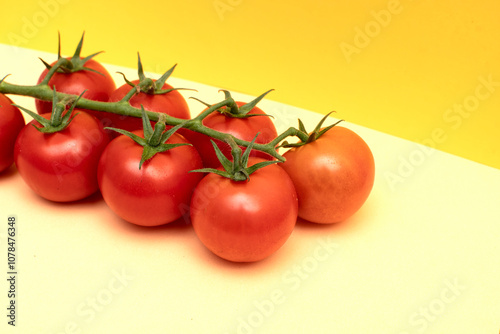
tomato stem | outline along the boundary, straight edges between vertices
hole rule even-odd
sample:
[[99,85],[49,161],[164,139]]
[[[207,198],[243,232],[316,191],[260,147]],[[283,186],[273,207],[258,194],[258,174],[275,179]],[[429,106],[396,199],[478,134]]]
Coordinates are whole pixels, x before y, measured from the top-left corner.
[[158,122],[156,123],[152,133],[147,143],[151,146],[157,146],[161,143],[162,135],[166,128],[165,120],[166,120],[165,114],[161,114],[159,118]]
[[55,127],[58,127],[62,122],[62,115],[65,110],[66,110],[66,105],[63,103],[59,102],[54,105],[53,111],[51,114],[51,125]]
[[[52,111],[49,120],[40,115],[21,106],[15,105],[21,110],[32,116],[33,119],[40,123],[41,127],[34,126],[37,130],[43,133],[53,133],[61,131],[68,127],[71,122],[76,114],[72,115],[76,104],[83,94],[83,93],[75,99],[71,96],[72,97],[67,97],[61,101],[58,100],[55,90],[53,92],[52,107]],[[68,104],[69,106],[68,112],[64,113],[66,111]]]
[[[221,90],[224,94],[226,103],[223,107],[217,108],[218,111],[224,114],[229,117],[238,118],[245,118],[259,116],[272,117],[271,115],[265,114],[251,114],[249,113],[267,94],[274,89],[270,89],[253,100],[243,105],[239,106],[236,102],[232,97],[229,91],[225,90]],[[195,98],[198,101],[204,104],[208,107],[210,107],[210,105],[200,100]]]
[[59,58],[56,63],[52,66],[51,66],[46,63],[41,59],[44,63],[49,69],[46,75],[40,83],[40,85],[47,85],[48,87],[48,84],[51,78],[52,78],[59,68],[63,66],[68,64],[70,62],[65,58]]
[[[197,116],[196,115],[195,119],[200,121],[200,122],[209,115],[217,110],[222,107],[227,106],[234,102],[231,97],[231,99],[226,99],[220,102],[210,106],[210,105],[203,103],[209,107]],[[200,100],[196,99],[197,100],[201,102]]]
[[[82,109],[86,109],[116,114],[141,118],[142,114],[141,109],[131,106],[127,100],[123,99],[117,102],[104,102],[91,100],[75,95],[58,92],[52,89],[43,81],[37,85],[18,85],[9,83],[4,80],[0,80],[0,93],[27,96],[46,101],[52,101],[55,95],[58,101],[74,101],[73,107]],[[231,97],[210,106],[204,111],[194,118],[188,121],[162,113],[147,111],[145,112],[151,121],[158,122],[160,115],[165,115],[165,124],[172,126],[181,126],[188,129],[222,141],[233,140],[238,146],[248,147],[251,142],[239,139],[229,134],[217,131],[207,127],[202,124],[203,119],[220,108],[233,105],[234,101]],[[308,134],[295,128],[291,127],[277,137],[269,143],[265,144],[254,143],[252,149],[263,152],[280,161],[285,161],[284,157],[278,153],[276,148],[281,141],[290,136],[294,136],[299,138],[303,142],[308,140]],[[51,69],[54,73],[59,62],[62,64],[65,58],[61,58]],[[136,88],[132,88],[126,98],[132,97]],[[267,92],[256,99],[262,98]]]
[[259,169],[278,162],[278,160],[272,160],[259,162],[251,166],[248,166],[250,151],[253,149],[258,133],[249,144],[243,153],[242,149],[237,144],[233,136],[227,135],[226,140],[227,144],[231,146],[231,153],[233,160],[229,160],[221,151],[212,139],[212,144],[218,158],[224,170],[209,168],[204,168],[196,170],[192,170],[191,172],[195,172],[214,173],[220,176],[225,177],[237,182],[248,181],[250,180],[250,174],[251,174]]
[[[120,101],[121,102],[126,102],[128,103],[133,96],[140,91],[137,86],[132,86],[132,87],[129,91]],[[123,73],[119,73],[122,74],[123,76]],[[125,80],[127,80],[126,77]]]
[[300,141],[307,141],[308,137],[307,133],[305,133],[293,127],[290,127],[284,132],[279,135],[273,140],[268,144],[275,147],[278,146],[281,141],[288,137],[293,136],[298,137]]

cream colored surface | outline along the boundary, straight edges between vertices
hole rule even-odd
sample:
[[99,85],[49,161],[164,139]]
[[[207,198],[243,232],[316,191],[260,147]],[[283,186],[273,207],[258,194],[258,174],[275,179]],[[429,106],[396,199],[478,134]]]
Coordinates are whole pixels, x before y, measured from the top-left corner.
[[[0,267],[6,277],[6,248],[7,216],[16,215],[18,223],[18,316],[16,329],[8,326],[6,315],[1,316],[1,333],[93,333],[391,333],[498,333],[500,326],[500,174],[498,170],[365,128],[344,123],[363,137],[373,150],[377,168],[375,187],[366,204],[353,218],[339,225],[319,226],[299,222],[290,239],[280,251],[266,261],[245,265],[228,263],[212,255],[198,241],[190,225],[181,222],[157,228],[139,228],[122,221],[109,210],[99,196],[74,204],[56,204],[41,199],[28,189],[14,168],[0,176]],[[7,53],[8,47],[0,45],[0,62],[10,66],[1,70],[12,74],[7,81],[26,84],[35,82],[42,66],[37,57],[54,59],[54,55],[19,49],[17,53]],[[311,130],[323,115],[265,100],[259,106],[274,116],[279,131],[296,125],[298,115]],[[172,78],[170,84],[198,88],[198,93],[184,91],[185,96],[196,96],[208,102],[216,102],[224,97],[217,88]],[[7,282],[3,278],[0,282],[0,305],[4,315],[7,311]],[[33,99],[13,96],[14,102],[34,109]],[[124,71],[130,79],[137,70],[109,66],[110,72]],[[203,107],[193,100],[189,100],[194,115]],[[250,99],[245,95],[235,94],[239,99]]]

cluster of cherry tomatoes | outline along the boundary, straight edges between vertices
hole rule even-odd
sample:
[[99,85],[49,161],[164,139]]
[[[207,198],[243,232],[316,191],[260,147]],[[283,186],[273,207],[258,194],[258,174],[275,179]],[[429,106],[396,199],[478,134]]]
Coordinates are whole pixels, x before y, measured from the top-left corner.
[[[139,118],[91,110],[73,109],[65,110],[59,117],[67,116],[64,121],[54,116],[55,105],[50,101],[35,100],[37,116],[27,125],[20,111],[7,96],[0,94],[0,173],[14,163],[21,177],[32,190],[47,200],[61,202],[78,201],[99,191],[110,209],[127,222],[144,226],[157,226],[188,217],[198,237],[205,246],[219,256],[230,261],[247,262],[262,260],[277,251],[288,239],[299,217],[310,222],[325,224],[344,221],[362,206],[372,189],[374,178],[374,159],[368,146],[356,133],[342,126],[334,126],[326,131],[309,133],[307,141],[286,150],[283,154],[286,162],[269,164],[256,170],[251,167],[274,158],[256,150],[249,150],[243,154],[239,172],[251,171],[244,180],[236,180],[218,173],[207,173],[207,168],[223,170],[229,175],[236,163],[230,146],[224,142],[185,128],[173,129],[167,125],[168,134],[160,145],[172,145],[144,159],[157,124],[148,124]],[[48,81],[49,86],[59,92],[75,95],[83,94],[86,99],[107,102],[121,101],[127,94],[133,94],[128,101],[131,106],[153,112],[166,113],[180,119],[191,119],[190,110],[182,95],[165,82],[166,77],[155,80],[145,78],[140,69],[138,80],[128,81],[118,88],[106,69],[92,57],[80,58],[78,49],[74,56],[66,58],[69,64],[58,69]],[[246,141],[266,144],[278,136],[271,118],[255,105],[237,101],[237,108],[245,108],[246,117],[235,117],[227,107],[220,108],[203,119],[203,125]],[[108,126],[132,132],[129,136],[108,129]],[[40,76],[38,83],[43,82],[54,61]],[[54,131],[50,129],[62,122],[68,123]],[[149,79],[150,85],[140,84]]]

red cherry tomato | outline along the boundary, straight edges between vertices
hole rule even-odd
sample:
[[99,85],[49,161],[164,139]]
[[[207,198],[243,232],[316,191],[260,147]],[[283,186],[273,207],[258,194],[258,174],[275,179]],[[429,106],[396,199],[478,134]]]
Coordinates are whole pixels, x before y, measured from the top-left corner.
[[[254,116],[246,118],[238,118],[232,117],[218,111],[215,111],[205,118],[202,123],[206,126],[215,130],[233,135],[237,138],[247,141],[250,141],[259,133],[255,143],[260,144],[264,144],[268,143],[277,137],[277,131],[270,117],[268,116]],[[197,149],[200,153],[205,167],[210,168],[216,168],[221,165],[217,158],[209,137],[205,135],[191,131],[182,132]],[[215,139],[214,141],[228,159],[232,160],[230,147],[225,143]],[[249,156],[260,157],[266,159],[273,159],[268,155],[259,151],[253,150]],[[264,111],[255,106],[248,114],[256,114],[265,115]],[[240,107],[246,103],[237,101],[236,104]]]
[[[98,174],[99,186],[104,199],[113,212],[125,220],[131,223],[144,226],[155,226],[169,223],[181,217],[189,203],[194,188],[202,177],[201,173],[187,173],[191,170],[202,168],[201,160],[196,150],[191,146],[180,146],[155,155],[149,160],[145,161],[139,170],[139,164],[144,148],[125,135],[121,135],[114,139],[108,146],[102,155],[99,165]],[[186,139],[175,132],[168,140],[167,144],[187,143]],[[142,131],[134,131],[137,135],[143,137]]]
[[[188,105],[183,96],[176,90],[173,90],[163,94],[150,94],[143,92],[136,93],[129,101],[132,106],[140,109],[142,105],[146,111],[157,112],[164,113],[177,118],[186,119],[190,119],[191,117]],[[133,131],[142,129],[142,122],[141,118],[113,114],[109,113],[106,118],[107,118],[106,126],[120,128],[129,131]],[[111,102],[115,102],[119,101],[133,88],[128,84],[124,84],[113,92],[108,100]],[[162,88],[162,90],[172,89],[173,87],[165,83]],[[132,84],[138,84],[140,80],[133,80]]]
[[[93,59],[90,59],[83,65],[100,73],[98,73],[88,70],[82,70],[66,73],[56,72],[50,80],[48,84],[50,88],[56,87],[56,91],[69,94],[79,95],[86,90],[83,96],[84,98],[97,101],[108,101],[109,97],[116,88],[114,81],[108,71],[98,62]],[[37,99],[35,103],[38,114],[52,113],[52,102],[39,100]],[[88,113],[99,119],[106,117],[106,113],[90,110],[84,110]],[[38,80],[38,84],[44,79],[48,72],[47,68],[41,74]],[[54,62],[50,65],[53,65],[57,62]],[[71,59],[71,56],[66,59]]]
[[325,224],[341,222],[353,215],[364,203],[371,192],[374,181],[374,173],[375,167],[372,152],[364,140],[352,130],[339,126],[335,126],[314,141],[296,148],[292,148],[282,155],[287,159],[282,165],[293,181],[299,198],[299,217],[312,222]]
[[[249,181],[235,181],[212,173],[205,176],[195,189],[191,202],[191,221],[196,234],[203,244],[216,255],[227,260],[237,262],[252,262],[261,260],[268,257],[281,248],[288,239],[296,223],[298,206],[297,197],[292,180],[279,165],[274,164],[260,169],[251,174]],[[265,159],[255,158],[250,158],[249,166]]]
[[14,161],[14,144],[19,133],[25,125],[24,117],[18,108],[12,105],[12,101],[6,96],[0,93],[0,173],[11,166]]
[[[40,196],[49,200],[59,202],[68,202],[82,199],[98,191],[97,174],[97,167],[100,156],[109,141],[108,137],[99,121],[94,117],[80,110],[74,109],[76,115],[71,122],[64,130],[53,133],[43,133],[37,130],[33,125],[40,126],[38,122],[33,120],[22,129],[16,141],[14,159],[20,174],[28,186]],[[43,118],[50,119],[50,114],[41,114]]]

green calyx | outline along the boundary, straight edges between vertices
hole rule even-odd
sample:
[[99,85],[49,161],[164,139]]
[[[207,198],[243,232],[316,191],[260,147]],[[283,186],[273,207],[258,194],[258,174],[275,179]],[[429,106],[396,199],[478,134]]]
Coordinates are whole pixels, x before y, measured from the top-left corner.
[[143,128],[144,138],[141,137],[131,132],[117,128],[106,127],[107,130],[112,130],[129,137],[144,148],[139,165],[139,169],[141,169],[142,165],[158,153],[165,152],[173,148],[188,145],[192,145],[187,143],[169,144],[166,143],[171,136],[180,128],[184,126],[184,122],[166,131],[166,114],[160,114],[158,122],[155,125],[153,129],[148,116],[142,105],[141,105]]
[[249,156],[258,134],[253,139],[248,147],[247,147],[243,153],[241,149],[230,135],[227,137],[227,141],[231,148],[231,153],[234,161],[229,160],[221,151],[214,141],[212,139],[211,141],[217,156],[222,165],[223,170],[208,168],[193,170],[190,172],[197,172],[214,173],[220,176],[228,178],[234,181],[249,181],[251,174],[260,169],[269,165],[280,162],[279,160],[263,161],[248,167]]
[[[83,96],[84,92],[74,100],[70,98],[61,100],[58,100],[56,93],[55,87],[54,86],[53,93],[52,110],[50,119],[47,119],[38,114],[23,107],[18,105],[14,105],[28,114],[39,123],[42,125],[39,127],[34,124],[33,125],[37,130],[43,133],[55,133],[63,130],[67,128],[73,119],[78,113],[72,114],[78,100]],[[67,111],[67,105],[70,105],[69,109]]]
[[[83,58],[80,56],[83,44],[84,32],[73,55],[70,59],[64,58],[61,55],[61,43],[60,34],[58,34],[58,59],[56,63],[52,66],[40,58],[40,59],[49,71],[53,70],[54,71],[60,73],[71,73],[79,71],[91,71],[103,75],[105,75],[91,68],[85,67],[86,62],[102,52],[102,51],[95,53]],[[53,75],[47,75],[48,79]],[[52,74],[54,72],[49,72]]]
[[[274,89],[271,89],[262,94],[251,101],[239,107],[236,102],[232,97],[229,91],[225,90],[219,90],[225,93],[225,105],[222,107],[215,110],[229,117],[236,118],[247,118],[257,116],[261,116],[274,117],[267,114],[250,114],[250,111],[269,93]],[[208,107],[211,107],[211,105],[196,98],[193,98]]]
[[330,115],[333,112],[330,112],[323,117],[312,132],[310,133],[307,132],[303,123],[300,119],[298,120],[299,126],[298,130],[303,136],[298,136],[302,141],[295,143],[289,143],[286,141],[282,143],[279,147],[289,148],[302,146],[312,142],[319,138],[325,133],[338,124],[344,120],[340,120],[333,124],[327,127],[323,128],[321,127],[325,121]]
[[123,73],[119,72],[123,77],[126,83],[134,88],[127,95],[123,100],[128,100],[135,94],[141,92],[152,95],[165,94],[170,92],[174,90],[180,90],[188,88],[179,88],[163,89],[164,84],[173,72],[177,64],[173,66],[168,70],[159,78],[156,80],[146,77],[141,60],[139,53],[138,54],[138,73],[139,83],[135,84],[127,79]]

